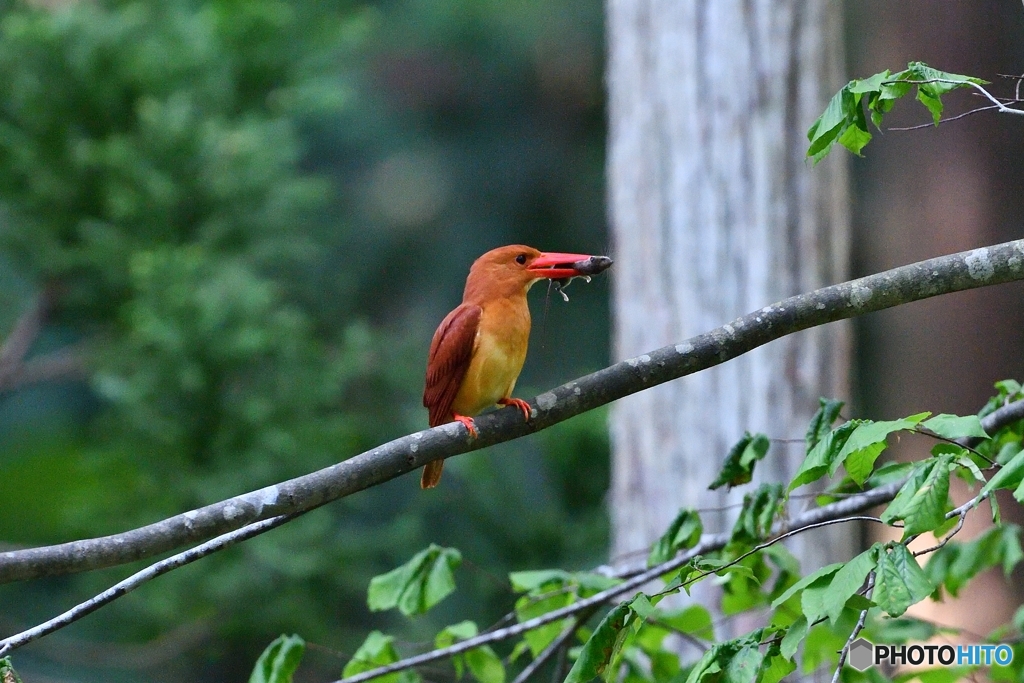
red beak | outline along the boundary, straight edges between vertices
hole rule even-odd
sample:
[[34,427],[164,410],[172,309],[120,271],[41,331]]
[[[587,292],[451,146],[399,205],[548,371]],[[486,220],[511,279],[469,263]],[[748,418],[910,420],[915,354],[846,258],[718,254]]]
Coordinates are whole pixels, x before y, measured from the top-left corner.
[[543,278],[558,279],[580,275],[580,271],[576,268],[575,264],[582,261],[587,261],[593,257],[589,255],[551,252],[549,253],[542,253],[530,263],[527,270],[536,275]]

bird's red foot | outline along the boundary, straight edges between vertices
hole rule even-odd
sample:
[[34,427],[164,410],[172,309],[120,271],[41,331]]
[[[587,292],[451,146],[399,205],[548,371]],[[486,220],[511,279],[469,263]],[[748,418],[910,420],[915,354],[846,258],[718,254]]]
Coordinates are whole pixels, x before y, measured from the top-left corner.
[[453,416],[453,420],[459,422],[465,426],[473,439],[478,437],[478,432],[475,426],[474,420],[471,417],[455,414]]
[[519,409],[527,422],[530,420],[532,410],[530,404],[524,400],[516,398],[503,398],[498,401],[499,405],[513,406]]

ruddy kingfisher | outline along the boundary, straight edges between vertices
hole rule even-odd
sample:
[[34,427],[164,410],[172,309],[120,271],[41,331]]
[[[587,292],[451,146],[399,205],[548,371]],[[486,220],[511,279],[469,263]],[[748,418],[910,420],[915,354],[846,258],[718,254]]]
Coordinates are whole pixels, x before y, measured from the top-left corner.
[[[546,253],[525,245],[510,245],[487,251],[472,264],[461,303],[443,319],[433,336],[428,357],[423,404],[429,411],[430,427],[454,421],[461,422],[475,439],[477,431],[472,417],[491,406],[512,406],[521,411],[526,420],[530,420],[530,405],[525,401],[511,396],[526,357],[531,326],[531,319],[526,295],[531,286],[542,279],[555,280],[562,286],[575,277],[587,277],[605,270],[613,261],[608,257],[566,253]],[[425,464],[421,478],[421,489],[437,486],[442,473],[443,459]]]

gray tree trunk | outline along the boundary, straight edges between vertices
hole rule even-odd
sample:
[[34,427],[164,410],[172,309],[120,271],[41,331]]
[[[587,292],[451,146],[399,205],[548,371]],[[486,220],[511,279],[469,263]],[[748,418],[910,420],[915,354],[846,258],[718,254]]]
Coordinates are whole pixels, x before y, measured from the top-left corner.
[[[843,280],[847,273],[848,239],[847,172],[840,153],[814,168],[804,160],[807,128],[844,81],[841,3],[809,0],[608,0],[610,118],[609,173],[610,216],[614,243],[614,353],[619,360],[683,340],[790,295]],[[820,396],[848,396],[849,331],[846,325],[830,325],[780,340],[725,365],[618,401],[612,411],[613,465],[611,506],[614,556],[649,547],[682,507],[715,508],[742,500],[743,489],[731,493],[707,491],[728,449],[749,429],[780,439],[801,439]],[[805,570],[846,557],[853,548],[853,530],[834,527],[801,537],[793,547]],[[802,444],[775,443],[759,467],[758,481],[787,481],[803,458]],[[730,529],[736,510],[703,514],[706,531]]]

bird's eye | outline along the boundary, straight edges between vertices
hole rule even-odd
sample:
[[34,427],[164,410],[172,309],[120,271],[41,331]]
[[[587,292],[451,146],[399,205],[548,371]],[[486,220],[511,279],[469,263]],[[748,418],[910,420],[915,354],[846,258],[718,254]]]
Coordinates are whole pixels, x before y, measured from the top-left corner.
[[526,263],[527,257],[525,254],[520,254],[515,259],[517,263],[521,265]]

